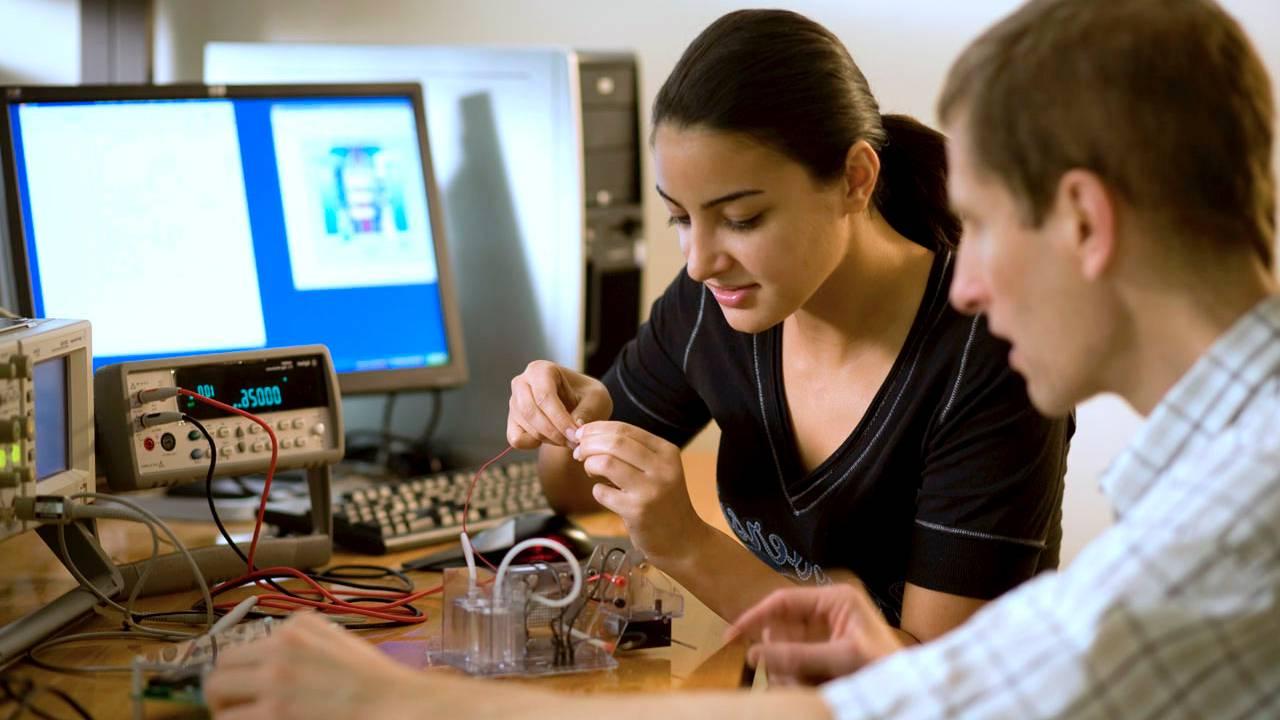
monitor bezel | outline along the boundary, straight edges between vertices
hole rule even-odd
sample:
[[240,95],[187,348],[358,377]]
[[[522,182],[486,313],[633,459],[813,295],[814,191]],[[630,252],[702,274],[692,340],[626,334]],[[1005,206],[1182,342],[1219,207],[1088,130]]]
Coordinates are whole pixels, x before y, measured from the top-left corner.
[[213,85],[195,84],[155,85],[11,86],[0,87],[0,165],[3,173],[4,195],[18,312],[28,317],[34,313],[34,298],[27,250],[26,221],[18,194],[16,158],[10,120],[10,105],[31,102],[68,102],[208,99],[408,96],[413,106],[435,251],[440,299],[450,362],[439,366],[339,372],[340,389],[345,394],[372,393],[456,387],[465,383],[469,376],[457,297],[449,256],[442,202],[432,162],[422,86],[417,83],[344,83],[298,84]]

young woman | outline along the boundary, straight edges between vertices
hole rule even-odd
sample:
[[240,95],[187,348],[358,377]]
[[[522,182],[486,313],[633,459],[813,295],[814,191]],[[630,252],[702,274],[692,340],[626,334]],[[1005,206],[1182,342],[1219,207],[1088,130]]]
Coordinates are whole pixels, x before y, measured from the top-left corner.
[[[609,508],[622,516],[636,545],[655,563],[727,619],[735,617],[774,589],[799,581],[824,582],[842,570],[856,575],[907,640],[928,640],[954,627],[995,596],[1058,562],[1061,491],[1071,422],[1046,420],[1031,408],[1022,381],[1007,367],[1008,346],[990,336],[983,321],[958,314],[946,302],[959,226],[946,204],[944,138],[910,118],[881,114],[866,81],[841,43],[824,27],[789,11],[748,10],[725,15],[695,39],[661,89],[652,112],[652,145],[657,188],[676,228],[688,265],[653,306],[649,320],[602,381],[546,362],[536,362],[513,381],[507,437],[516,448],[539,448],[543,483],[552,503],[564,509]],[[713,419],[721,429],[716,482],[723,511],[741,544],[707,526],[695,515],[685,487],[679,449]]]

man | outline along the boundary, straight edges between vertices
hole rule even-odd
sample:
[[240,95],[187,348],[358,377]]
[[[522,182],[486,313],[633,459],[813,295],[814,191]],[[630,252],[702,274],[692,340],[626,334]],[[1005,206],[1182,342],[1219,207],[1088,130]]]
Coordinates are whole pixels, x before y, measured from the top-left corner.
[[397,668],[370,647],[317,620],[300,619],[260,648],[227,654],[206,688],[218,717],[356,716],[665,717],[1251,717],[1280,714],[1280,297],[1270,271],[1275,233],[1275,185],[1271,165],[1274,119],[1269,79],[1239,26],[1208,0],[1034,0],[976,40],[951,69],[939,111],[949,134],[952,202],[966,224],[952,291],[952,302],[967,311],[987,313],[991,330],[1011,342],[1010,362],[1026,379],[1030,396],[1043,413],[1062,413],[1093,394],[1115,391],[1148,419],[1102,480],[1118,521],[1059,574],[1040,576],[986,607],[963,626],[929,644],[904,650],[864,593],[852,586],[782,590],[739,618],[732,631],[763,641],[750,650],[782,685],[834,679],[819,690],[789,687],[762,695],[721,694],[579,699]]

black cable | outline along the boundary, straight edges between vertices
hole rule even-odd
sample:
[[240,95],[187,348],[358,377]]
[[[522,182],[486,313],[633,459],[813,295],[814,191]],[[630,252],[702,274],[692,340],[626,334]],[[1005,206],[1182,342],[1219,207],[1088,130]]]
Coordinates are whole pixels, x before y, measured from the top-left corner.
[[[336,566],[316,573],[305,573],[314,581],[340,584],[357,589],[391,592],[412,593],[415,584],[407,575],[398,570],[369,565],[352,564]],[[206,477],[206,496],[212,517],[221,535],[235,553],[245,563],[249,573],[256,571],[249,564],[247,557],[230,535],[220,518],[213,495],[212,482],[215,473],[217,450],[215,441],[205,426],[190,415],[184,414],[183,419],[193,424],[204,436],[209,446],[210,462]],[[381,577],[396,577],[400,582],[400,588],[356,583],[360,579],[376,579]],[[308,599],[288,589],[271,578],[267,578],[263,580],[278,593],[297,599]],[[257,581],[250,579],[231,585],[225,584],[210,595],[215,596],[227,591]],[[358,629],[369,629],[400,626],[404,623],[390,622],[361,624]],[[359,602],[389,603],[394,602],[394,598],[363,598]],[[410,605],[405,605],[413,618],[423,614],[418,609]],[[202,601],[194,607],[203,611]]]
[[[314,580],[334,583],[357,589],[376,591],[413,593],[416,584],[403,572],[393,568],[373,565],[349,564],[335,566],[309,574]],[[399,582],[397,587],[360,583],[355,580],[372,580],[395,577]]]
[[24,711],[29,711],[34,715],[45,720],[58,720],[55,716],[41,710],[33,704],[34,697],[41,692],[46,692],[53,695],[61,700],[81,718],[85,720],[93,720],[92,715],[79,703],[66,692],[54,687],[38,685],[28,678],[15,679],[22,684],[22,692],[15,692],[13,686],[14,678],[0,677],[0,689],[4,694],[4,698],[0,700],[0,704],[11,702],[17,703],[18,707],[8,716],[8,720],[15,720],[20,717]]
[[231,536],[223,524],[218,513],[215,502],[212,484],[216,469],[217,457],[217,449],[215,441],[205,426],[193,417],[183,413],[182,418],[193,425],[202,433],[208,444],[210,461],[208,467],[205,484],[207,501],[213,519],[221,535],[228,545],[245,564],[251,574],[255,569],[249,565],[248,558]]
[[422,434],[421,434],[416,443],[424,448],[429,448],[432,439],[440,421],[441,413],[441,392],[438,388],[431,390],[432,404],[432,409],[427,423]]
[[[206,497],[212,518],[221,535],[228,545],[246,565],[248,574],[257,570],[250,565],[247,556],[233,539],[221,520],[214,498],[212,483],[216,468],[217,447],[215,441],[205,426],[193,417],[187,414],[182,414],[183,419],[192,424],[201,432],[209,445],[210,461],[206,477]],[[265,581],[276,591],[296,598],[298,596],[277,583],[270,578]]]
[[390,460],[391,428],[396,400],[398,396],[398,392],[392,391],[387,393],[387,395],[383,410],[381,433],[381,438],[378,449],[377,464],[382,467],[388,467]]

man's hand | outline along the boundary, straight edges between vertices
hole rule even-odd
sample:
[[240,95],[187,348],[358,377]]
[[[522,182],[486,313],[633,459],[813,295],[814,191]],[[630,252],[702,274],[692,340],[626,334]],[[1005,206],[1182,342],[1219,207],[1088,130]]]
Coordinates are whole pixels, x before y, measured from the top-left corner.
[[855,671],[902,648],[903,643],[861,586],[835,584],[830,586],[793,588],[775,591],[758,604],[741,615],[727,632],[729,638],[746,637],[754,643],[748,651],[747,661],[754,667],[763,661],[767,667],[770,683],[776,685],[817,684]]
[[[393,661],[373,646],[315,614],[307,613],[290,618],[280,629],[267,638],[223,651],[203,687],[205,699],[212,714],[218,718],[284,720],[324,717],[340,718],[407,717],[415,713],[415,687],[420,684],[419,674]],[[416,700],[429,701],[425,696]]]

